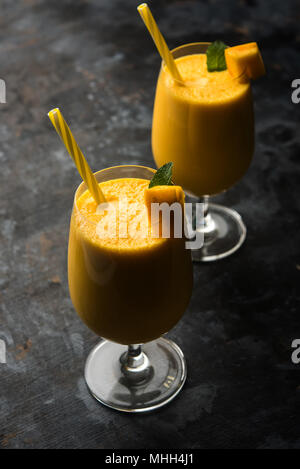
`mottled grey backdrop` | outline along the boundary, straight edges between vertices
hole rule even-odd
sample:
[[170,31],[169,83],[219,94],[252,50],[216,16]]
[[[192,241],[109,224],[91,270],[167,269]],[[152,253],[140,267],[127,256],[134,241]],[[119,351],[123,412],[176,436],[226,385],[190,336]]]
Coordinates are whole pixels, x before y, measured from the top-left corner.
[[83,366],[88,352],[98,339],[80,322],[69,299],[66,272],[66,254],[69,219],[74,191],[80,180],[72,162],[47,118],[47,112],[56,105],[61,108],[94,170],[122,163],[153,165],[150,143],[152,107],[160,59],[136,10],[137,2],[133,0],[59,0],[2,0],[0,7],[0,75],[7,83],[7,104],[0,104],[0,337],[7,344],[7,364],[0,364],[0,448],[224,448],[235,447],[282,448],[300,447],[299,430],[300,365],[293,365],[290,358],[292,340],[300,337],[299,300],[300,259],[299,244],[299,200],[300,106],[291,103],[291,80],[300,77],[300,8],[297,0],[183,1],[152,1],[150,5],[171,47],[187,42],[221,39],[230,44],[258,40],[269,74],[254,84],[257,138],[255,159],[245,178],[219,200],[237,209],[243,216],[248,228],[247,241],[240,251],[228,259],[208,265],[195,265],[193,297],[185,317],[169,335],[180,344],[188,360],[188,380],[182,393],[173,403],[157,412],[146,416],[120,414],[103,407],[90,397],[83,379]]

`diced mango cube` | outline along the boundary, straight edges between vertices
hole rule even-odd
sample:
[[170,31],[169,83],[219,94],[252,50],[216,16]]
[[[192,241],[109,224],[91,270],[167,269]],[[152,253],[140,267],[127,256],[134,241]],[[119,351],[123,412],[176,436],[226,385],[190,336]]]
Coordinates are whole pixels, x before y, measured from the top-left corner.
[[246,74],[248,78],[254,80],[265,74],[265,69],[262,57],[256,42],[244,44],[225,49],[225,57],[228,70],[231,75],[235,78],[242,76],[244,74]]
[[[152,226],[152,228],[156,228],[156,233],[159,233],[158,237],[162,237],[164,219],[163,221],[162,213],[159,213],[159,221],[158,219],[159,226],[155,227],[151,218],[151,204],[156,203],[160,204],[165,203],[171,205],[176,202],[180,203],[182,210],[181,214],[182,228],[184,221],[184,207],[185,197],[184,192],[181,186],[169,185],[163,185],[161,186],[155,186],[149,189],[150,188],[145,189],[144,194],[145,204],[147,208],[149,220]],[[175,214],[171,213],[171,218],[167,220],[170,222],[171,226],[166,231],[166,232],[170,231],[170,236],[173,237],[174,231],[174,215]]]
[[145,189],[144,196],[145,194],[145,203],[149,212],[151,212],[151,203],[161,203],[166,202],[170,205],[175,202],[180,202],[183,207],[185,197],[181,186],[171,185],[164,185],[160,186],[155,186],[149,189],[149,188]]

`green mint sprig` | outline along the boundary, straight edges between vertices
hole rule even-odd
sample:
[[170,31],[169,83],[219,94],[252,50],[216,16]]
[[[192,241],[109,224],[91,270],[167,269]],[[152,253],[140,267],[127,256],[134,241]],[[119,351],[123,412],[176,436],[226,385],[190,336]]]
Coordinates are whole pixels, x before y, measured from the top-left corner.
[[221,41],[217,40],[208,46],[206,53],[207,59],[207,69],[209,72],[220,71],[226,70],[227,68],[224,51],[228,46]]
[[172,180],[171,182],[172,175],[172,171],[173,163],[169,162],[158,169],[151,180],[148,187],[149,188],[160,185],[172,185]]

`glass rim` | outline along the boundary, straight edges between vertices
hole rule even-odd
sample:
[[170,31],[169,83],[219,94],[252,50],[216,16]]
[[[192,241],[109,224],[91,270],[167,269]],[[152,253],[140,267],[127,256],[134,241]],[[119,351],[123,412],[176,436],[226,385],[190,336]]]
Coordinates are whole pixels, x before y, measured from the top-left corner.
[[[85,191],[86,190],[88,189],[86,184],[83,180],[77,187],[74,194],[73,203],[73,208],[76,212],[84,221],[90,225],[97,226],[97,222],[95,222],[89,219],[84,215],[82,213],[78,207],[77,204],[77,200],[79,197],[78,195],[79,191],[85,187]],[[95,176],[108,170],[117,170],[121,168],[136,168],[145,170],[149,170],[150,172],[154,174],[156,170],[152,168],[146,166],[140,165],[131,165],[127,164],[129,165],[118,165],[105,168],[104,168],[93,173]],[[84,191],[80,194],[81,196],[84,192]],[[114,178],[118,180],[118,177]]]
[[[183,44],[176,47],[170,50],[170,51],[172,55],[177,51],[186,47],[195,46],[206,45],[208,46],[213,43],[208,41],[205,41],[201,42],[195,42]],[[202,87],[204,86],[196,82],[195,83],[191,82],[187,85],[187,83],[182,80],[179,80],[173,77],[172,77],[174,81],[182,86],[195,87]],[[246,74],[244,70],[241,74],[235,77],[233,77],[230,75],[233,81],[238,81],[242,78],[244,77],[245,79],[245,83],[250,83],[250,81]],[[162,60],[161,63],[161,69],[163,69],[163,67],[167,68],[167,66],[164,60]]]

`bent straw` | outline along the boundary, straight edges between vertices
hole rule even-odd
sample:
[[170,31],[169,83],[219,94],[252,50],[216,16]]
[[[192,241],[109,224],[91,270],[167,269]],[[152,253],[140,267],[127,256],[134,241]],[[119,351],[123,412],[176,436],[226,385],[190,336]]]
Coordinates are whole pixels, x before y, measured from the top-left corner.
[[148,3],[143,3],[136,7],[147,28],[150,33],[155,44],[161,57],[165,63],[171,74],[173,78],[182,82],[182,78],[179,72],[173,57],[158,27],[147,4]]
[[61,138],[67,150],[74,161],[78,171],[86,184],[94,199],[97,205],[106,202],[104,195],[97,181],[86,160],[72,134],[59,109],[55,108],[48,113],[50,119],[57,132]]

